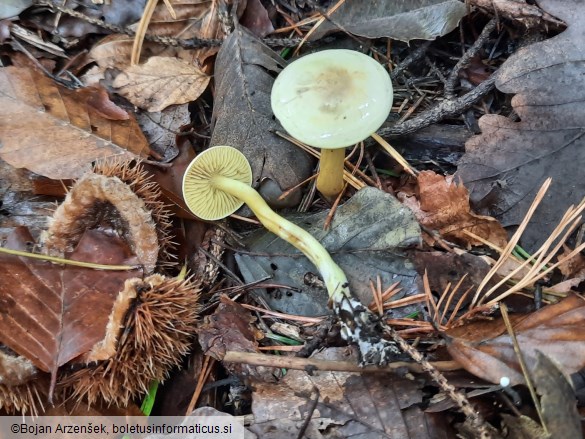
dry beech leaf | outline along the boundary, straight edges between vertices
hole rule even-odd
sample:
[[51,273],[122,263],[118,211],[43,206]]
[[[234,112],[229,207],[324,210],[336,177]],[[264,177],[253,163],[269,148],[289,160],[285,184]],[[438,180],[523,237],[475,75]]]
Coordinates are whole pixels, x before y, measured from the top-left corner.
[[413,210],[420,224],[437,231],[445,238],[469,246],[482,245],[482,243],[468,236],[464,231],[469,231],[502,248],[506,246],[507,238],[506,232],[494,218],[487,216],[477,215],[470,210],[468,190],[461,184],[456,184],[452,175],[446,177],[436,174],[432,171],[423,171],[418,175],[419,198],[409,197],[399,193],[399,198],[402,202]]
[[[529,371],[533,369],[536,363],[536,352],[539,351],[556,361],[565,374],[571,374],[585,367],[585,299],[572,295],[555,304],[547,306],[528,315],[510,315],[515,333]],[[447,348],[452,357],[471,373],[490,382],[498,383],[503,376],[509,377],[512,385],[525,383],[513,346],[502,319],[487,322],[475,322],[446,331]]]
[[118,89],[118,93],[125,97],[135,105],[148,111],[161,111],[171,105],[187,103],[196,100],[207,87],[210,77],[194,65],[175,58],[163,57],[152,57],[144,64],[134,65],[127,68],[115,79],[113,85]]
[[[123,288],[125,280],[139,275],[136,270],[111,272],[106,275],[101,271],[71,266],[61,266],[38,260],[1,254],[0,261],[0,342],[31,361],[36,367],[55,376],[58,367],[87,352],[104,339],[107,325],[114,301]],[[137,261],[129,252],[127,246],[119,239],[92,229],[84,235],[69,259],[100,263],[134,265]],[[25,250],[32,238],[26,229],[18,228],[7,238],[7,248]]]
[[113,121],[104,117],[102,110],[98,111],[79,97],[78,93],[57,84],[52,80],[31,69],[9,67],[0,69],[0,139],[2,143],[0,150],[0,157],[16,168],[26,168],[38,174],[54,179],[70,179],[79,177],[89,170],[92,162],[97,159],[115,156],[126,156],[130,158],[145,157],[150,153],[149,146],[136,121],[132,116],[123,121]]

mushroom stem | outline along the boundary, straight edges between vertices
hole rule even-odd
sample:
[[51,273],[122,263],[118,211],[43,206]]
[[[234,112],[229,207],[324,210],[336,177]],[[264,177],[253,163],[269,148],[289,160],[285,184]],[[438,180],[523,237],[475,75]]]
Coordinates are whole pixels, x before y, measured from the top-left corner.
[[223,176],[213,176],[210,181],[212,186],[242,200],[254,213],[260,222],[270,231],[286,241],[302,252],[318,269],[323,279],[330,298],[335,303],[339,304],[344,298],[350,298],[349,284],[344,272],[333,260],[327,251],[313,236],[303,229],[275,213],[267,204],[257,191],[242,182]]
[[320,170],[316,183],[318,191],[329,201],[333,200],[340,194],[343,189],[344,185],[343,175],[345,155],[345,148],[338,149],[322,149],[320,161]]

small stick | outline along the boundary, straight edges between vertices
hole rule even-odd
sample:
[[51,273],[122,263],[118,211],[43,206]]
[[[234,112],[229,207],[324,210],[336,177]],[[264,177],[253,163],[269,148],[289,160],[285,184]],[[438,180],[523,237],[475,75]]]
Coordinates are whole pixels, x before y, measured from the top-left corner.
[[[350,361],[338,361],[293,357],[233,351],[227,351],[222,361],[230,363],[242,363],[251,365],[299,370],[313,370],[364,373],[386,373],[395,371],[401,368],[405,368],[414,373],[422,373],[426,371],[419,364],[401,361],[389,363],[385,366],[368,366],[362,367]],[[431,364],[439,370],[446,371],[461,370],[461,365],[455,361],[438,361]]]
[[140,268],[140,266],[120,265],[110,265],[79,261],[67,259],[46,255],[16,250],[0,247],[0,253],[10,254],[16,256],[25,257],[33,259],[37,259],[60,264],[70,265],[101,270],[118,271],[126,271]]
[[445,83],[445,87],[444,94],[446,98],[451,100],[455,98],[455,88],[458,81],[458,76],[461,70],[467,67],[471,61],[479,52],[488,40],[490,35],[496,27],[496,19],[491,19],[486,25],[477,39],[465,54],[463,54],[451,72]]

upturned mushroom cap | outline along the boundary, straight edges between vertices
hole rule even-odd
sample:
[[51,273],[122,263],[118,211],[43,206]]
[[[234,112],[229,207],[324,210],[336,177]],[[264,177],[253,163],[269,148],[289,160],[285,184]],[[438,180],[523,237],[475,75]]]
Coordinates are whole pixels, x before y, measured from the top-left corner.
[[211,221],[221,219],[233,213],[242,206],[243,201],[221,190],[216,189],[211,183],[214,176],[223,176],[250,185],[252,181],[252,170],[245,156],[237,150],[228,146],[215,146],[199,154],[189,165],[183,178],[183,194],[188,208],[197,216],[202,219]]
[[330,149],[349,146],[365,139],[377,130],[386,119],[391,109],[393,98],[393,90],[389,75],[379,63],[362,53],[350,50],[337,49],[323,51],[305,56],[289,64],[279,75],[274,83],[271,95],[272,110],[282,125],[292,136],[309,145],[320,148]]

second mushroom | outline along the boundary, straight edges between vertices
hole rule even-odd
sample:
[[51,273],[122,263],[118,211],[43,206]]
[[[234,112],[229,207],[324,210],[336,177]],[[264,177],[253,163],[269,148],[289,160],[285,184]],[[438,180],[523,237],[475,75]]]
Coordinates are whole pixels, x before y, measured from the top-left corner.
[[320,171],[317,180],[317,189],[328,200],[334,199],[342,190],[344,185],[343,176],[345,153],[345,148],[364,140],[377,130],[385,121],[391,109],[393,98],[392,83],[386,70],[375,60],[359,52],[341,49],[323,51],[307,55],[291,63],[279,74],[272,88],[271,99],[272,111],[289,134],[306,144],[321,149]]

